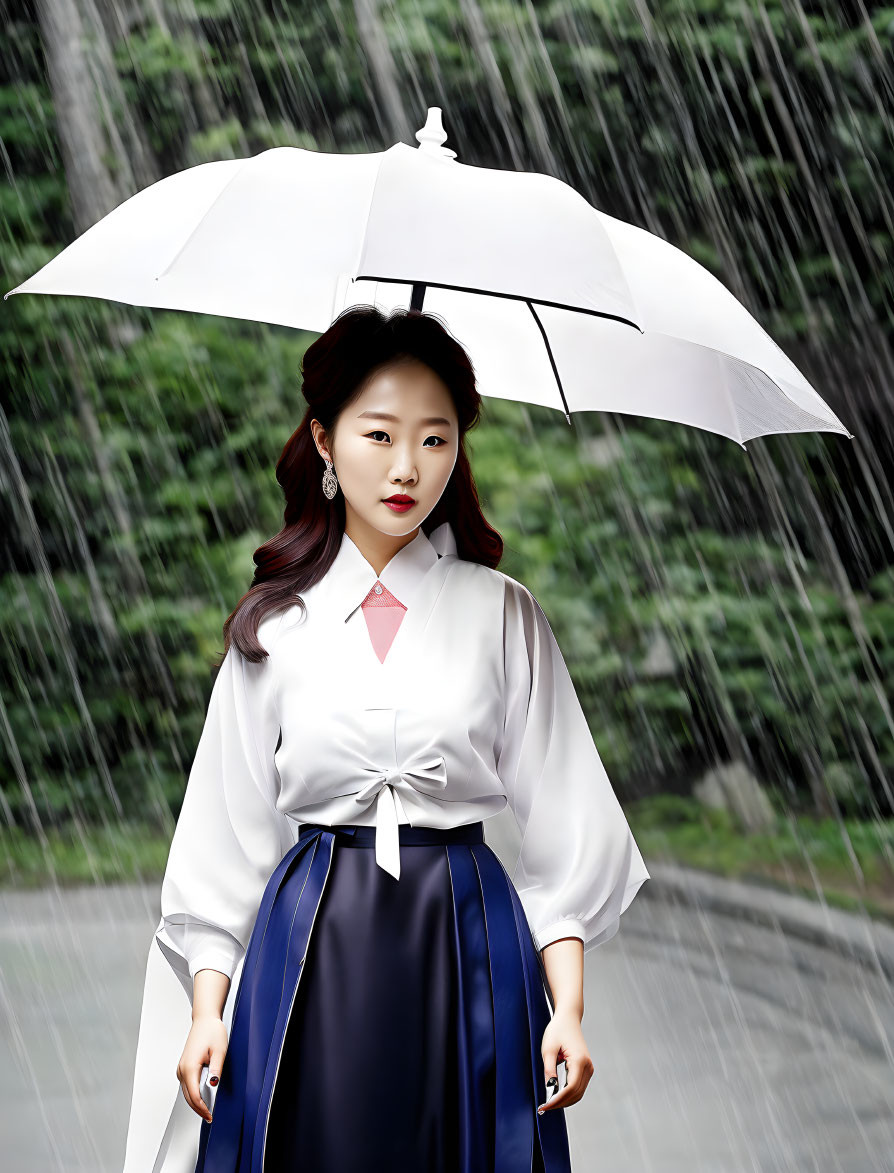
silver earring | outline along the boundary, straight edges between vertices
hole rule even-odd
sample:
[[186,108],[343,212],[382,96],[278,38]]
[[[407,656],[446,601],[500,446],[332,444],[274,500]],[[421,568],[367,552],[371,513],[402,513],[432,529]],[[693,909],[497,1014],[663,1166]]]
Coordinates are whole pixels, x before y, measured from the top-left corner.
[[338,482],[334,471],[332,462],[326,459],[326,468],[322,480],[322,485],[323,491],[326,497],[331,500],[335,496],[338,486]]

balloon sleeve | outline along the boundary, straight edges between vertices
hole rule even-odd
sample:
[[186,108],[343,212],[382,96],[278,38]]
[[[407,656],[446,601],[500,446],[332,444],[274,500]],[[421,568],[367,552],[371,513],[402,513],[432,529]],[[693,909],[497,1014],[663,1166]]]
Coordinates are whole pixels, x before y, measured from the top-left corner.
[[504,619],[505,718],[497,768],[521,834],[521,849],[512,877],[539,949],[566,935],[581,938],[586,952],[611,939],[619,929],[620,918],[649,874],[601,760],[561,652],[546,617],[530,590],[506,575]]
[[269,656],[259,664],[246,660],[233,643],[218,670],[174,833],[161,889],[161,922],[156,932],[157,942],[191,997],[193,976],[201,968],[213,968],[231,977],[247,946],[266,883],[293,840],[288,820],[275,806],[280,781],[273,760],[280,729]]

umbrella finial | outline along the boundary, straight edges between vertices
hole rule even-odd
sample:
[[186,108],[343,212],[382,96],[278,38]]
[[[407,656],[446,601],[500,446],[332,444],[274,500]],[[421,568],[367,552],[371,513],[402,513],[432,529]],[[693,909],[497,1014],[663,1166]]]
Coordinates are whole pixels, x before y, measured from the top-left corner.
[[456,152],[442,145],[447,137],[442,124],[442,111],[440,107],[429,107],[427,113],[427,120],[424,128],[416,132],[415,136],[419,142],[419,149],[437,157],[452,159],[456,158]]

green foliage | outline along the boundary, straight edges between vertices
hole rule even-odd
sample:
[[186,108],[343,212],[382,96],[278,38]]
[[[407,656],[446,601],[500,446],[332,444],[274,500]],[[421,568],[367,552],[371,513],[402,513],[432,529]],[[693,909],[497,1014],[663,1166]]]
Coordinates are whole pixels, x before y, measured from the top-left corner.
[[163,873],[170,844],[170,833],[165,834],[152,827],[128,822],[98,827],[86,827],[74,821],[63,829],[51,829],[45,837],[36,837],[16,827],[0,829],[0,887],[26,888],[46,886],[49,881],[60,885],[103,884],[158,881]]
[[735,878],[768,883],[849,910],[862,910],[894,924],[894,902],[891,897],[894,866],[894,820],[820,819],[806,815],[780,815],[769,830],[744,835],[726,811],[707,809],[691,798],[660,794],[628,805],[625,810],[646,860],[674,862]]

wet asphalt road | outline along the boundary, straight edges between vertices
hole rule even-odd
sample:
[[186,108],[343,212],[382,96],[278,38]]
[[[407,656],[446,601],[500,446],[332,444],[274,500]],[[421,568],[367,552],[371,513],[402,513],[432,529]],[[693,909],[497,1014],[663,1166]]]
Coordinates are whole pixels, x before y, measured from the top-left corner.
[[[597,1071],[582,1101],[566,1111],[575,1173],[803,1173],[878,1173],[894,1169],[894,990],[883,978],[826,949],[785,937],[770,929],[646,896],[647,883],[624,917],[616,939],[588,954],[584,1030]],[[17,1173],[121,1173],[146,956],[157,919],[157,889],[125,887],[0,894],[3,914],[0,924],[0,1114],[4,1170]]]

